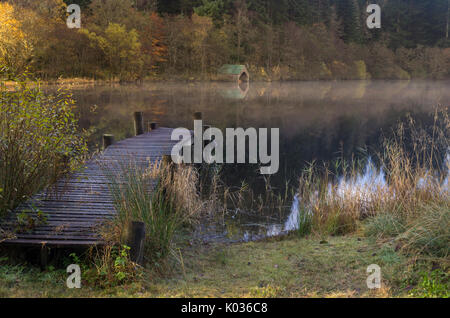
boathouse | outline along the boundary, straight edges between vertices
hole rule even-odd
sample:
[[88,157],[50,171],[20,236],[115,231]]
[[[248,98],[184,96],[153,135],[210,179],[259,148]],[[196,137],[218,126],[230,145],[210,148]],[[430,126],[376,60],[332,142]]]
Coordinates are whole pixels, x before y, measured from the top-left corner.
[[245,82],[249,82],[249,77],[250,79],[249,73],[245,65],[240,65],[224,64],[218,71],[218,76],[219,80],[224,81],[230,81],[240,83]]

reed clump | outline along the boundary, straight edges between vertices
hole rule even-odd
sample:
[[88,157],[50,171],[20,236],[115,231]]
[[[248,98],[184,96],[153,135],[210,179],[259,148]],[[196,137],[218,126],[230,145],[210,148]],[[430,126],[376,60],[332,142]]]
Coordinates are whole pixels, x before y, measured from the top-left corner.
[[124,245],[128,243],[129,229],[131,222],[136,221],[144,222],[146,234],[145,239],[145,261],[155,263],[165,259],[174,249],[175,238],[180,229],[194,225],[205,211],[205,205],[201,200],[197,189],[198,173],[193,167],[156,162],[151,164],[146,168],[141,168],[137,165],[131,163],[122,165],[115,171],[105,168],[110,181],[110,188],[117,212],[117,217],[108,226],[104,234],[108,241],[113,245],[119,244]]
[[[376,157],[377,166],[370,160],[360,161],[354,160],[349,165],[340,160],[333,169],[342,173],[331,172],[330,166],[317,167],[313,164],[301,175],[299,193],[301,215],[308,215],[311,222],[310,232],[322,235],[336,235],[354,232],[362,228],[366,235],[377,238],[395,238],[405,251],[447,258],[450,239],[450,200],[448,184],[450,165],[449,155],[450,145],[450,123],[447,107],[435,110],[433,126],[429,127],[418,126],[409,116],[406,123],[400,123],[391,138],[386,137],[383,144],[383,150]],[[300,224],[301,234],[305,235],[305,227]],[[367,166],[365,172],[361,173],[363,166]]]

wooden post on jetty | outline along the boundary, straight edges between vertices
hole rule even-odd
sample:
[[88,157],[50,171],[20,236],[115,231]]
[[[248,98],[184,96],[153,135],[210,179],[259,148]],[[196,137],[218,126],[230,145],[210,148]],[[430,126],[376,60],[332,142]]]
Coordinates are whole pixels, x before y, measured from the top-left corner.
[[169,168],[170,172],[171,170],[171,173],[174,168],[174,164],[171,155],[163,155],[162,158],[162,166],[165,167]]
[[42,271],[46,270],[48,263],[49,251],[48,247],[44,244],[41,245],[40,254],[40,267]]
[[202,112],[194,112],[193,116],[194,120],[202,120]]
[[144,123],[143,112],[135,112],[134,115],[134,120],[135,134],[136,136],[144,134]]
[[145,239],[145,222],[140,222],[135,221],[131,223],[129,231],[129,235],[130,257],[131,261],[143,266],[144,247]]
[[152,131],[156,129],[157,127],[157,123],[155,122],[149,122],[148,125],[148,131]]
[[102,139],[103,141],[103,150],[110,146],[114,143],[114,135],[110,134],[104,134]]

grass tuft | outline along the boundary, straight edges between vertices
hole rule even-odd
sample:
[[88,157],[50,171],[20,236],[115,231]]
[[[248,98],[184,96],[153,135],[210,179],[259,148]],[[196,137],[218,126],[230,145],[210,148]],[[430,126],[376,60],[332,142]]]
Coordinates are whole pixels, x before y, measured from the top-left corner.
[[402,233],[406,230],[406,226],[400,216],[390,213],[382,213],[367,220],[367,221],[364,227],[364,232],[367,237],[384,238],[389,238],[394,237]]
[[118,215],[104,232],[107,239],[113,244],[127,244],[130,225],[133,221],[139,221],[144,223],[146,232],[145,249],[145,261],[153,263],[158,263],[174,251],[173,245],[176,234],[182,227],[193,225],[204,210],[204,206],[200,200],[197,191],[196,185],[198,178],[197,172],[190,166],[176,166],[172,164],[167,165],[157,162],[144,169],[140,168],[134,164],[121,165],[119,172],[105,169],[110,181],[110,188]]

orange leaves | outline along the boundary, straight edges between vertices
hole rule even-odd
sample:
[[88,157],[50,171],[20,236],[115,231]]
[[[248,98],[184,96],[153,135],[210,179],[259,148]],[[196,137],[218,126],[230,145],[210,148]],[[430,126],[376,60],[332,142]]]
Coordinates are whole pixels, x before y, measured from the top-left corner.
[[156,12],[152,12],[149,17],[150,22],[144,35],[142,40],[143,44],[142,50],[146,57],[150,69],[153,70],[157,69],[157,64],[163,63],[167,61],[166,57],[168,52],[167,47],[165,43],[165,37],[164,22],[162,18],[158,16]]

